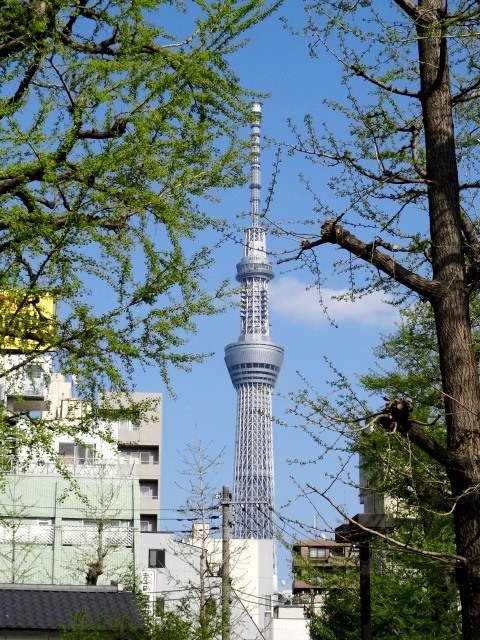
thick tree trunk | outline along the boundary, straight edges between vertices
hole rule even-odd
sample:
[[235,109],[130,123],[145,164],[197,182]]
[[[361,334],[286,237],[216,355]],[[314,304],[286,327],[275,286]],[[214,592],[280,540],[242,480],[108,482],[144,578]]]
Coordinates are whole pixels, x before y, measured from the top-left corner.
[[457,499],[454,514],[457,554],[466,558],[466,564],[458,568],[457,575],[463,614],[463,636],[465,640],[477,640],[480,636],[480,504],[478,492],[480,485],[480,392],[477,365],[473,352],[469,308],[469,294],[465,276],[465,264],[462,245],[459,191],[446,38],[442,37],[443,0],[419,0],[420,19],[417,23],[419,48],[422,103],[426,149],[433,277],[441,286],[433,301],[439,349],[447,429],[447,446],[452,460],[447,470],[453,493]]

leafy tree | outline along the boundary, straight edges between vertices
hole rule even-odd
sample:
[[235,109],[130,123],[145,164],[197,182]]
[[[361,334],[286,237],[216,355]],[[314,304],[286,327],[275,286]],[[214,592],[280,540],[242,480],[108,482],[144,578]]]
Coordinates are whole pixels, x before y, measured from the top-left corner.
[[344,141],[334,130],[318,131],[311,116],[306,117],[304,129],[294,128],[296,139],[295,150],[324,167],[336,196],[334,205],[326,203],[323,192],[316,197],[321,229],[304,238],[295,256],[317,266],[316,249],[329,244],[343,251],[348,259],[336,261],[336,274],[347,273],[353,295],[382,289],[403,305],[419,298],[432,307],[438,352],[445,431],[443,437],[418,420],[409,401],[391,399],[375,419],[375,427],[402,437],[415,460],[420,450],[432,466],[443,468],[450,488],[450,508],[454,520],[455,552],[449,556],[455,564],[462,609],[462,632],[465,640],[480,637],[480,539],[478,532],[480,470],[478,459],[480,452],[480,392],[476,352],[469,304],[479,286],[479,242],[475,198],[478,160],[479,86],[477,25],[480,14],[478,3],[464,0],[447,3],[442,0],[406,0],[347,2],[310,2],[306,35],[310,37],[312,56],[322,46],[335,53],[343,71],[341,104],[329,103],[347,118],[348,136]]
[[120,615],[115,618],[104,616],[98,616],[94,619],[89,615],[87,611],[83,610],[75,615],[71,623],[60,630],[60,638],[63,640],[117,640],[121,638],[123,640],[146,640],[149,638],[147,630],[134,625],[128,615]]
[[[390,553],[380,545],[374,545],[373,558],[371,565],[372,611],[372,637],[381,640],[407,639],[426,640],[430,638],[453,640],[460,637],[459,613],[455,597],[456,587],[451,570],[446,572],[433,563],[427,563],[421,558]],[[360,640],[360,607],[358,569],[351,569],[341,574],[337,573],[329,579],[335,587],[327,591],[323,607],[309,618],[312,640]]]
[[[371,576],[372,580],[372,635],[377,638],[455,638],[460,636],[459,599],[454,577],[455,565],[453,559],[455,548],[451,493],[444,467],[433,463],[430,457],[414,448],[402,434],[371,427],[379,415],[370,415],[366,421],[367,427],[357,428],[359,409],[369,413],[366,401],[340,375],[335,382],[335,398],[340,408],[323,404],[319,398],[312,403],[321,414],[347,423],[343,432],[347,443],[347,452],[359,454],[363,472],[369,484],[361,490],[373,505],[372,497],[389,512],[395,515],[395,547],[378,540],[372,542]],[[441,405],[438,351],[434,339],[433,317],[428,307],[420,303],[402,312],[401,326],[393,334],[382,336],[382,341],[375,350],[376,361],[368,374],[360,377],[362,389],[372,392],[375,399],[380,395],[392,397],[399,392],[414,403],[416,419],[429,424],[429,433],[442,442],[445,438],[445,427]],[[359,638],[358,568],[346,575],[336,572],[325,584],[327,596],[322,613],[312,616],[312,631],[316,638]]]
[[182,618],[180,614],[174,611],[165,611],[155,625],[151,633],[152,640],[189,640],[192,638],[191,631],[191,625],[189,621]]
[[[4,352],[16,351],[16,358],[4,358],[2,373],[8,377],[25,371],[42,354],[54,353],[56,362],[64,374],[74,376],[81,397],[95,404],[99,390],[128,391],[135,367],[155,365],[168,385],[168,365],[187,368],[201,357],[184,351],[188,333],[195,330],[195,317],[217,312],[224,287],[208,294],[203,290],[202,274],[211,262],[214,241],[204,235],[207,230],[221,232],[224,223],[205,214],[201,201],[241,182],[248,149],[238,129],[248,121],[252,94],[242,88],[231,66],[232,56],[245,42],[245,32],[274,11],[278,1],[266,4],[261,0],[183,3],[158,0],[44,0],[5,0],[0,19],[0,235],[1,347]],[[65,427],[31,418],[19,406],[1,414],[1,431],[31,453],[52,454],[52,434]],[[81,426],[72,425],[77,434],[98,429],[95,411]],[[54,300],[59,308],[53,318],[46,310],[45,300]]]

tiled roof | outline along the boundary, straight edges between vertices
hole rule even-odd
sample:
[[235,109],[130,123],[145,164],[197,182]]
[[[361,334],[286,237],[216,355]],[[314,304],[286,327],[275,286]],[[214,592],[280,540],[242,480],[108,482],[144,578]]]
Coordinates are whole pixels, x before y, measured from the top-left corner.
[[32,586],[28,585],[0,585],[0,631],[8,630],[55,630],[69,625],[77,613],[85,610],[88,620],[94,623],[99,620],[107,624],[121,616],[128,617],[135,628],[143,627],[143,622],[138,608],[131,592],[99,587],[67,587],[47,585]]
[[349,546],[349,544],[344,542],[338,542],[334,540],[330,539],[310,539],[306,540],[302,540],[294,544],[294,547],[321,547],[325,548],[330,547],[334,547]]

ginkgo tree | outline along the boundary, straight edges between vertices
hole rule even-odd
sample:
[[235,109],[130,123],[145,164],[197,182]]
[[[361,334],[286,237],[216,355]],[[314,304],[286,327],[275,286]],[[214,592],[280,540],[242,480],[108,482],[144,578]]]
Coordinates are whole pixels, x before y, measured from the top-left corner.
[[[188,352],[186,343],[198,317],[218,311],[226,285],[207,293],[203,275],[211,263],[216,231],[220,234],[225,223],[208,215],[204,203],[226,188],[242,183],[248,151],[243,126],[248,122],[252,93],[243,88],[232,67],[237,49],[245,44],[245,34],[277,8],[277,0],[227,0],[223,2],[143,0],[5,0],[0,17],[0,341],[3,354],[15,353],[18,358],[3,357],[2,376],[21,375],[44,354],[54,354],[56,365],[65,375],[73,375],[80,397],[90,402],[91,415],[70,428],[79,436],[99,428],[96,411],[99,389],[114,394],[131,390],[134,368],[154,366],[168,386],[170,365],[187,368],[201,357]],[[8,453],[7,440],[35,455],[49,450],[57,427],[19,410],[8,411],[1,407],[0,430],[3,453]],[[56,313],[46,312],[45,300],[55,303]],[[123,409],[134,419],[134,406]]]

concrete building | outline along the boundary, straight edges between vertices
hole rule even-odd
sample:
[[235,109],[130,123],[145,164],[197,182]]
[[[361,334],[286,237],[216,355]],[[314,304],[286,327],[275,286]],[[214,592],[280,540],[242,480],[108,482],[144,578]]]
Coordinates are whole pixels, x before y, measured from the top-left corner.
[[[139,487],[131,473],[119,478],[118,470],[98,463],[97,477],[72,476],[75,488],[51,465],[38,465],[26,470],[20,475],[11,473],[5,476],[0,509],[0,583],[85,584],[89,573],[90,581],[96,571],[99,584],[110,584],[111,580],[120,581],[139,564]],[[99,553],[104,556],[99,566]],[[109,475],[115,470],[115,476]]]
[[[142,588],[149,600],[150,612],[159,614],[164,608],[173,610],[185,597],[194,612],[199,607],[201,575],[203,575],[203,597],[212,599],[220,616],[222,558],[221,553],[221,540],[208,535],[199,538],[198,531],[183,541],[175,540],[172,533],[141,532],[141,570]],[[230,548],[231,575],[231,640],[273,640],[269,631],[273,612],[273,594],[271,570],[271,555],[273,551],[273,540],[232,540]]]
[[160,515],[160,490],[162,423],[162,407],[163,397],[161,393],[149,393],[133,392],[130,398],[135,402],[150,402],[151,406],[140,422],[136,423],[126,419],[117,422],[118,451],[121,459],[135,464],[135,474],[139,482],[140,492],[140,525],[142,531],[157,531]]
[[[140,526],[143,531],[157,531],[160,512],[160,483],[162,424],[162,405],[163,397],[161,393],[150,393],[134,392],[128,397],[117,398],[114,402],[115,406],[120,407],[129,403],[148,403],[148,409],[139,421],[123,418],[113,422],[103,423],[99,422],[99,433],[111,429],[117,442],[110,445],[103,437],[86,436],[81,444],[75,442],[75,437],[61,436],[57,439],[57,449],[62,461],[77,461],[86,464],[99,457],[105,460],[119,459],[134,466],[134,476],[138,479],[140,490]],[[91,413],[90,408],[73,396],[73,384],[60,374],[56,373],[52,375],[49,410],[43,413],[43,418],[55,420],[80,420]]]
[[[48,442],[51,458],[27,449],[18,442],[23,418],[19,414],[11,438],[2,443],[0,461],[6,479],[0,506],[0,582],[81,583],[87,580],[106,584],[140,568],[139,549],[139,529],[156,530],[159,517],[159,502],[161,431],[161,394],[132,393],[131,400],[136,403],[148,401],[149,409],[137,423],[127,420],[108,421],[103,419],[87,404],[74,396],[74,384],[59,373],[52,373],[52,358],[44,355],[28,367],[15,368],[24,356],[14,353],[3,356],[16,373],[0,379],[1,398],[10,412],[38,412],[47,431],[51,420],[54,435]],[[106,552],[104,561],[94,555],[100,547]],[[83,428],[90,421],[88,432]]]

